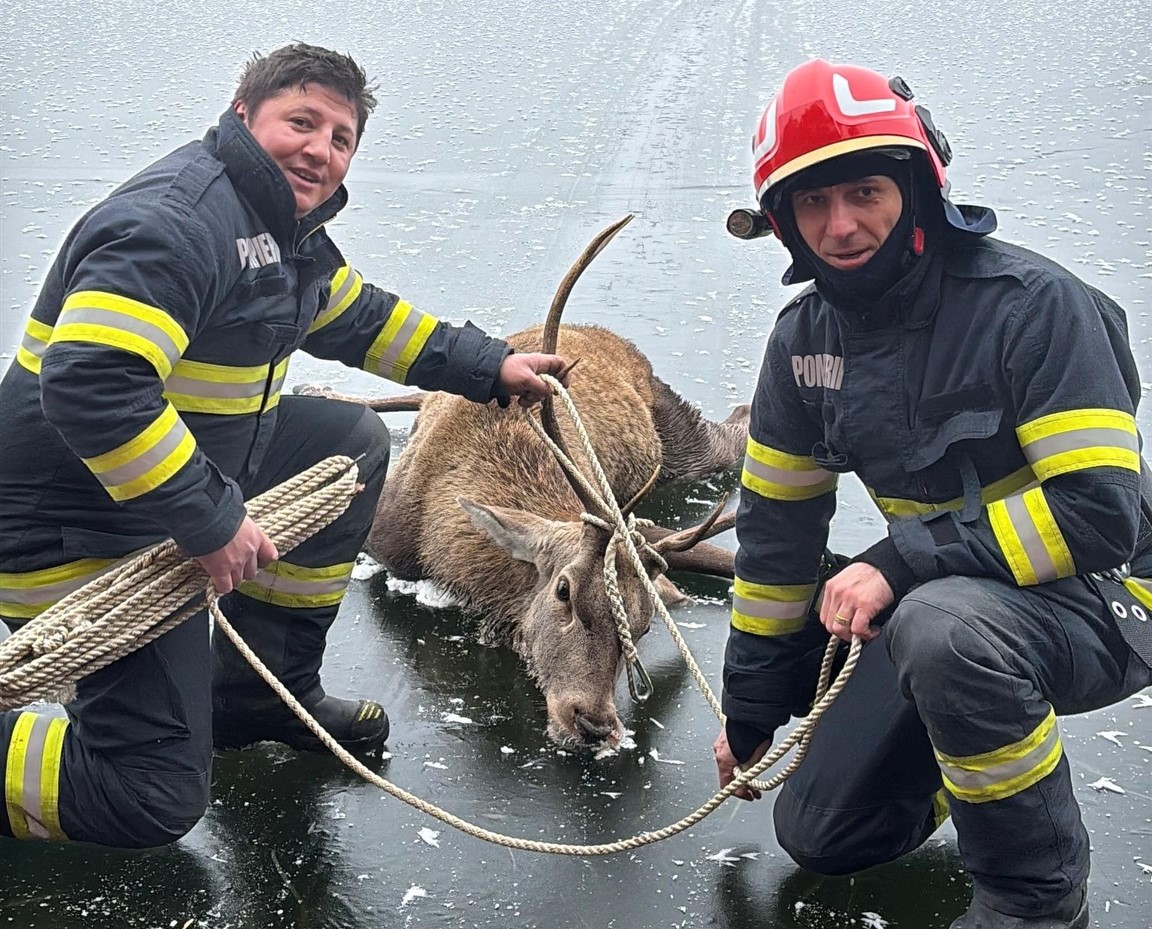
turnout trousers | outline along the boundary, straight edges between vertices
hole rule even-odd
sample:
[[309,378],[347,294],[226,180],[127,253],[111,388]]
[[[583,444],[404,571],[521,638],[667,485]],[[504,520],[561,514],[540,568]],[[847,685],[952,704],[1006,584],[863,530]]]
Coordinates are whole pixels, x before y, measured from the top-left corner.
[[[0,817],[0,835],[37,839],[76,840],[123,847],[155,847],[179,839],[197,823],[207,806],[212,758],[213,682],[221,700],[279,701],[221,635],[210,640],[207,612],[202,611],[163,636],[80,681],[65,718],[27,710],[0,714],[0,740],[5,802]],[[271,565],[223,601],[225,615],[274,672],[306,706],[323,696],[319,675],[327,630],[335,618],[355,560],[370,527],[388,466],[390,435],[377,415],[361,406],[313,397],[283,396],[275,432],[261,463],[238,480],[249,499],[331,455],[342,454],[357,459],[363,489],[340,518]],[[125,541],[124,556],[134,547]]]
[[917,586],[897,605],[879,638],[866,645],[849,684],[821,720],[804,763],[783,786],[773,809],[778,842],[800,866],[825,874],[847,874],[896,859],[920,846],[951,813],[961,856],[978,898],[999,912],[1026,918],[1047,912],[1088,877],[1089,841],[1075,798],[1056,718],[1110,705],[1152,683],[1152,671],[1126,646],[1112,618],[1112,598],[1125,598],[1124,588],[1114,582],[1075,577],[1031,588],[1018,588],[985,578],[949,577]]

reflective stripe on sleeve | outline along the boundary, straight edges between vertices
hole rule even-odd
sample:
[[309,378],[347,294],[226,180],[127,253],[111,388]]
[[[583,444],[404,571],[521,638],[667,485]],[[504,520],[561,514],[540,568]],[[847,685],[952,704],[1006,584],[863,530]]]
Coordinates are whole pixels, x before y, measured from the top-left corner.
[[815,593],[817,584],[795,585],[769,585],[757,584],[735,578],[731,624],[734,628],[754,635],[765,636],[785,635],[799,631],[805,624],[810,603]]
[[307,567],[294,565],[284,561],[276,561],[259,570],[255,578],[244,582],[237,588],[245,595],[253,599],[279,606],[293,608],[314,608],[334,605],[341,601],[350,579],[354,563],[348,563],[317,567]]
[[11,573],[0,573],[0,616],[14,619],[25,620],[35,617],[69,594],[105,573],[116,564],[118,560],[89,558],[68,563],[58,566],[29,572]]
[[14,838],[67,841],[59,819],[59,785],[64,739],[69,723],[67,719],[48,717],[25,711],[18,718],[9,741],[5,770],[5,799],[7,816]]
[[238,415],[264,412],[278,405],[290,358],[285,358],[274,366],[269,385],[269,365],[243,366],[230,366],[182,359],[176,363],[170,376],[166,379],[164,395],[177,411],[219,415]]
[[153,366],[162,379],[167,378],[176,362],[187,348],[189,340],[182,328],[165,311],[131,299],[104,292],[82,291],[72,294],[66,299],[51,338],[51,344],[66,342],[93,343],[121,349],[143,357]]
[[309,335],[329,324],[345,312],[361,293],[363,283],[361,275],[353,270],[350,265],[345,265],[335,273],[331,281],[329,298],[327,304],[307,331]]
[[196,447],[194,438],[171,404],[167,404],[162,414],[137,436],[117,448],[93,458],[82,459],[104,486],[109,495],[118,502],[138,497],[161,486],[182,468],[192,456]]
[[39,375],[41,369],[42,357],[52,336],[52,327],[30,317],[26,324],[24,334],[20,345],[17,349],[16,360],[20,365],[34,374]]
[[952,796],[967,803],[983,803],[1011,797],[1034,785],[1053,771],[1059,762],[1063,751],[1054,711],[1050,708],[1049,714],[1039,726],[1023,739],[991,752],[970,756],[951,756],[935,751],[945,787]]
[[[963,496],[939,503],[923,503],[915,500],[890,497],[880,497],[873,488],[867,487],[868,492],[877,506],[888,521],[943,511],[957,511],[962,509],[965,502]],[[985,505],[1040,484],[1030,466],[1026,466],[1008,475],[981,488],[981,500]]]
[[765,498],[786,501],[799,501],[812,499],[836,490],[838,476],[819,467],[810,456],[801,456],[782,452],[761,444],[749,436],[746,446],[746,454],[741,482],[743,486]]
[[1019,426],[1016,431],[1022,448],[1037,475],[1042,481],[1066,473],[1097,467],[1116,467],[1140,472],[1138,433],[1133,415],[1118,410],[1102,409],[1085,409],[1051,414]]
[[410,368],[437,324],[437,319],[413,307],[405,301],[398,300],[379,334],[366,354],[364,369],[398,383],[405,383]]
[[990,504],[987,509],[993,532],[1004,556],[1019,586],[1029,586],[1071,576],[1077,573],[1072,556],[1046,500],[1042,488],[1034,488],[1023,493]]

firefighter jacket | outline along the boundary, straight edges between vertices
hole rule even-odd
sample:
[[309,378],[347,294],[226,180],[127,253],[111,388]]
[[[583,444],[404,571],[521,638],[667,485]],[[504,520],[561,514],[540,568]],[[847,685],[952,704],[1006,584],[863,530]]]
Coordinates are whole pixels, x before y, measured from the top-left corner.
[[1152,505],[1144,480],[1135,418],[1141,386],[1128,344],[1124,313],[1111,299],[1045,258],[1000,241],[958,233],[928,261],[924,278],[903,304],[871,318],[840,312],[811,287],[784,308],[771,332],[753,403],[736,528],[738,540],[732,623],[725,664],[723,710],[733,719],[769,734],[795,712],[803,716],[813,694],[798,692],[789,667],[828,639],[806,622],[834,509],[839,474],[855,472],[888,522],[888,538],[918,584],[949,575],[991,577],[1022,587],[1121,566],[1133,557],[1142,520]]
[[298,222],[292,191],[279,169],[231,109],[202,141],[186,145],[146,168],[86,214],[69,233],[41,291],[0,391],[0,616],[27,620],[105,568],[111,559],[169,536],[193,557],[215,551],[230,540],[246,515],[239,483],[255,473],[274,429],[280,393],[292,354],[299,349],[420,388],[451,391],[482,403],[492,399],[498,369],[511,349],[472,326],[452,327],[362,280],[343,258],[323,227],[348,201],[345,188]]

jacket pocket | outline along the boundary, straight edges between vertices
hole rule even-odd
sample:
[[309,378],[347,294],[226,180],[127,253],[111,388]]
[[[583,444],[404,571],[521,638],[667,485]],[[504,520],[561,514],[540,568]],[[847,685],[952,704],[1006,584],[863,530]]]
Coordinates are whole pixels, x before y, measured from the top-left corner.
[[166,536],[159,534],[122,534],[69,526],[64,526],[61,530],[64,555],[70,559],[91,558],[112,558],[117,559],[150,547],[165,540]]
[[918,415],[919,422],[916,430],[915,441],[911,443],[904,456],[904,464],[907,471],[912,472],[920,471],[940,461],[952,446],[965,441],[991,438],[999,432],[1004,412],[1000,409],[968,410],[957,410],[949,416],[925,423]]

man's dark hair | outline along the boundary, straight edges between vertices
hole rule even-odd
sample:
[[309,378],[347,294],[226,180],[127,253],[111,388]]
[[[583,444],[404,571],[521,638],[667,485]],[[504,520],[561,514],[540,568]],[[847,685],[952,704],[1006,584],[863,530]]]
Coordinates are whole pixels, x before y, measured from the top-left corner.
[[257,52],[246,64],[232,102],[242,101],[253,116],[262,103],[291,87],[305,91],[310,84],[318,85],[339,94],[352,104],[358,114],[357,142],[362,135],[368,116],[376,106],[375,87],[368,84],[365,72],[351,57],[328,49],[303,43],[295,43],[275,50],[265,57]]

